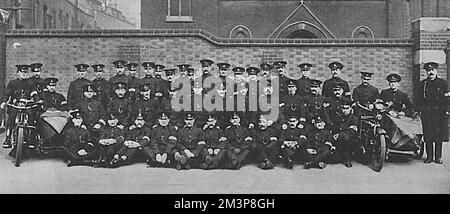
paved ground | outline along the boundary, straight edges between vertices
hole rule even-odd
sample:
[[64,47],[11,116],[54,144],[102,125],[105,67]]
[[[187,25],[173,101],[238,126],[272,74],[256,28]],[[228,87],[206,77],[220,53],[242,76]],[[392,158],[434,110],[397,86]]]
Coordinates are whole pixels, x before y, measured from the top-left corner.
[[[306,170],[299,165],[292,170],[288,170],[280,166],[272,170],[264,171],[252,165],[243,167],[240,171],[222,170],[206,171],[200,170],[178,171],[174,169],[162,169],[146,168],[144,164],[138,164],[117,169],[104,169],[85,167],[77,167],[67,168],[62,161],[53,159],[35,160],[28,159],[18,168],[14,167],[12,161],[7,155],[7,151],[0,148],[0,193],[142,193],[190,193],[194,194],[213,193],[225,194],[242,193],[287,193],[382,193],[450,193],[450,144],[446,143],[444,147],[444,165],[431,164],[427,165],[421,160],[416,160],[403,156],[395,156],[391,162],[387,162],[381,173],[376,173],[369,168],[360,164],[354,164],[354,168],[348,169],[341,165],[329,165],[323,170],[314,169]],[[4,140],[4,135],[0,135],[0,139]]]

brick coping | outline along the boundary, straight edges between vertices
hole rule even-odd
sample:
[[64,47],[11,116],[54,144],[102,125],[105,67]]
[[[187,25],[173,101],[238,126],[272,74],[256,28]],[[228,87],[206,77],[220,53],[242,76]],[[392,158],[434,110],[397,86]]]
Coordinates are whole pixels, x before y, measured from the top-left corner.
[[413,47],[413,39],[398,39],[384,38],[362,39],[349,38],[327,39],[289,39],[279,38],[275,39],[271,38],[220,38],[204,30],[198,29],[147,29],[107,30],[44,30],[24,29],[22,30],[8,30],[6,36],[10,38],[21,37],[41,37],[45,38],[60,37],[199,37],[215,45],[222,46],[325,46],[348,47],[353,47],[358,46],[365,47],[369,46],[382,47]]

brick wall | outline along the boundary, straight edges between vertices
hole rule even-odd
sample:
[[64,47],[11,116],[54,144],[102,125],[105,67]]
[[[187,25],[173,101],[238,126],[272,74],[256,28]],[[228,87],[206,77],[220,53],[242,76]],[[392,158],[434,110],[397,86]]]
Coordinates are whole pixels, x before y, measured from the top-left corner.
[[[57,76],[62,80],[58,90],[66,93],[69,82],[75,78],[76,74],[73,64],[82,63],[92,64],[97,63],[106,63],[107,76],[113,76],[113,67],[111,62],[118,59],[140,62],[147,60],[173,67],[182,63],[191,63],[196,69],[200,67],[199,59],[209,58],[217,62],[228,62],[234,66],[257,66],[263,62],[272,62],[276,60],[285,60],[289,63],[287,67],[291,76],[297,76],[297,65],[304,62],[309,62],[315,65],[312,69],[312,77],[325,80],[331,76],[327,65],[334,60],[341,61],[344,65],[343,78],[350,82],[352,88],[360,83],[360,71],[375,71],[373,84],[380,88],[387,88],[387,83],[385,79],[386,75],[392,72],[398,73],[403,76],[402,87],[411,96],[412,92],[413,40],[403,39],[375,39],[371,40],[349,39],[292,40],[284,39],[229,39],[219,38],[202,30],[86,30],[82,31],[70,30],[14,30],[7,33],[7,81],[15,77],[14,65],[20,63],[44,62],[43,77]],[[21,43],[20,48],[14,48],[12,43]],[[88,77],[93,78],[93,74],[91,70]]]
[[6,70],[6,36],[5,34],[8,27],[6,24],[0,23],[0,90],[3,91],[4,91],[5,86]]
[[[448,31],[448,26],[450,26],[450,18],[421,18],[413,22],[412,26],[414,46],[414,63],[413,82],[417,84],[421,80],[426,78],[426,73],[423,67],[424,63],[431,61],[439,63],[438,76],[448,81],[450,77],[448,74],[447,61],[447,54],[446,52],[450,38],[450,31]],[[413,87],[417,90],[419,87]]]

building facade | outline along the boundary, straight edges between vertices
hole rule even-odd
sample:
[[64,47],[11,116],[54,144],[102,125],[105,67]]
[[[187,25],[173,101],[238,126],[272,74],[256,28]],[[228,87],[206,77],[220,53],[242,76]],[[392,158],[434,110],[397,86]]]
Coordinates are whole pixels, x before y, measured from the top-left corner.
[[[5,0],[0,2],[0,8],[9,9],[11,16],[10,24],[12,28],[23,29],[133,29],[137,28],[136,24],[129,21],[117,7],[116,1],[100,0],[15,0]],[[11,11],[11,7],[15,5],[20,6],[18,10]]]
[[141,20],[143,29],[203,29],[217,36],[224,38],[411,38],[411,23],[421,17],[450,17],[450,0],[344,0],[340,1],[324,0],[312,0],[308,1],[298,0],[154,0],[150,1],[141,1]]

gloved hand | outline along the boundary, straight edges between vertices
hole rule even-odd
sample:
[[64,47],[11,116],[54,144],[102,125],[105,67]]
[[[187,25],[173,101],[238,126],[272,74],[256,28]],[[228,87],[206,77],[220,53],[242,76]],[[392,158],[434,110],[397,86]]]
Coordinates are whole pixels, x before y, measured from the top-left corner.
[[207,150],[210,155],[212,155],[214,152],[212,148],[210,148]]
[[120,129],[124,129],[124,125],[118,125],[116,126]]
[[196,156],[192,153],[192,152],[187,149],[184,150],[185,154],[189,157],[187,158],[192,158]]
[[3,101],[0,105],[1,110],[2,109],[5,109],[6,103],[4,102]]
[[314,149],[307,149],[308,154],[315,155],[317,154],[317,151]]
[[131,125],[129,128],[130,131],[136,128],[136,126],[135,125]]
[[83,156],[87,155],[87,154],[86,150],[82,149],[78,151],[78,155]]
[[101,125],[99,124],[95,124],[93,128],[96,129],[100,129],[101,127]]
[[216,155],[222,150],[219,149],[214,149],[214,154]]
[[236,154],[238,154],[242,151],[238,148],[236,148],[232,151]]

